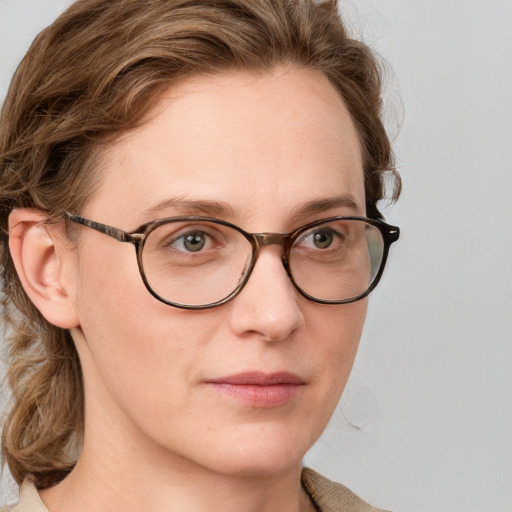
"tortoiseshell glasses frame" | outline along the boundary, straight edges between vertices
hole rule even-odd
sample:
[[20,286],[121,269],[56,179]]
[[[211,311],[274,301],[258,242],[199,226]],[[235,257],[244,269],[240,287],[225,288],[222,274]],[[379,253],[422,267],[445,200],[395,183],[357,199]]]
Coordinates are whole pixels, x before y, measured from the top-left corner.
[[[261,248],[270,245],[278,245],[282,247],[282,263],[290,280],[299,293],[308,300],[321,304],[345,304],[357,301],[367,296],[377,285],[383,273],[391,244],[398,240],[400,231],[398,227],[390,225],[382,220],[355,216],[339,216],[316,220],[288,233],[249,233],[229,222],[214,218],[198,216],[180,216],[155,220],[144,224],[133,231],[129,232],[84,218],[67,212],[66,217],[72,222],[91,228],[121,242],[128,242],[135,246],[138,266],[143,282],[150,294],[165,304],[182,309],[198,310],[216,307],[226,303],[238,295],[247,283],[257,261]],[[206,226],[223,229],[238,240],[239,245],[244,245],[247,259],[238,273],[238,277],[233,289],[226,287],[226,293],[218,299],[205,303],[183,303],[161,295],[149,281],[144,266],[144,249],[149,236],[163,226],[180,223],[194,223],[198,226]],[[370,263],[375,267],[369,276],[365,289],[352,296],[332,298],[318,297],[307,291],[297,281],[293,274],[292,250],[305,234],[324,237],[335,223],[342,223],[371,231],[378,240],[377,248],[372,251],[378,253],[373,256],[371,247],[367,248],[367,260],[375,257],[376,264]],[[184,233],[191,238],[186,243],[195,243],[204,241],[197,238],[197,233],[205,233],[198,230]],[[315,263],[320,270],[326,267],[325,262]],[[323,254],[321,249],[316,246],[312,249],[318,254]],[[194,254],[194,252],[176,251],[180,254]],[[245,242],[240,242],[242,238],[250,244],[250,250]],[[335,274],[329,269],[328,278]],[[314,238],[314,244],[318,242],[322,238]],[[177,263],[175,268],[183,268],[181,264]],[[358,264],[354,268],[365,267]],[[315,279],[308,278],[313,284]],[[210,263],[218,260],[212,258]],[[317,227],[318,231],[310,231]],[[181,240],[185,235],[179,235]],[[354,273],[353,267],[350,272]]]

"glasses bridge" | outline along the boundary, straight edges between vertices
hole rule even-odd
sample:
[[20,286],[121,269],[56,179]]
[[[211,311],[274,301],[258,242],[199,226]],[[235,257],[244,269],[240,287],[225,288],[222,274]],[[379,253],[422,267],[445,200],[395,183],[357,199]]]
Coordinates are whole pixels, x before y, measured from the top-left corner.
[[259,246],[261,247],[269,245],[279,245],[284,247],[289,236],[288,234],[273,233],[267,232],[262,233],[257,233],[253,234],[257,241]]

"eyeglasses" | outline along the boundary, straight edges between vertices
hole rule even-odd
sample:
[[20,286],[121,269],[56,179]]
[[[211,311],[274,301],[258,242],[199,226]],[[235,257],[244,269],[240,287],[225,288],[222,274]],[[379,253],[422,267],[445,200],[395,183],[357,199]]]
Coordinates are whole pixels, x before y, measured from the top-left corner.
[[122,242],[130,242],[135,246],[139,270],[146,288],[156,298],[166,304],[179,308],[195,310],[211,308],[224,304],[235,297],[247,283],[262,247],[275,244],[282,246],[282,263],[291,281],[300,294],[311,301],[323,304],[343,304],[357,301],[365,297],[376,287],[383,273],[390,245],[399,238],[399,229],[380,220],[358,217],[339,216],[315,221],[286,234],[272,233],[248,233],[239,227],[226,221],[198,216],[184,216],[161,219],[144,224],[131,233],[68,213],[69,220],[96,230]]

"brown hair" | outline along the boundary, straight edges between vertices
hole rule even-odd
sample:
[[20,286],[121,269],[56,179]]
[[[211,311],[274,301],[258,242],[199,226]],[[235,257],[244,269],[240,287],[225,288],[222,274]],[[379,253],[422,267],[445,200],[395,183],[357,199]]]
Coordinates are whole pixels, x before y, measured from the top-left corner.
[[335,1],[320,3],[310,0],[132,0],[79,0],[36,38],[15,74],[0,119],[0,253],[4,320],[10,328],[8,339],[8,381],[12,390],[12,404],[2,433],[2,453],[17,483],[32,473],[39,488],[54,485],[72,469],[82,433],[84,402],[79,360],[69,332],[49,324],[28,299],[18,279],[7,246],[8,215],[14,207],[35,207],[58,219],[66,209],[79,214],[99,180],[93,171],[95,154],[104,143],[142,122],[163,89],[191,75],[235,69],[266,71],[282,63],[322,71],[344,99],[359,133],[363,155],[368,216],[378,217],[377,203],[385,196],[384,173],[390,170],[394,186],[391,197],[397,199],[401,182],[394,172],[390,144],[381,121],[381,96],[379,67],[369,47],[349,37],[339,17]]

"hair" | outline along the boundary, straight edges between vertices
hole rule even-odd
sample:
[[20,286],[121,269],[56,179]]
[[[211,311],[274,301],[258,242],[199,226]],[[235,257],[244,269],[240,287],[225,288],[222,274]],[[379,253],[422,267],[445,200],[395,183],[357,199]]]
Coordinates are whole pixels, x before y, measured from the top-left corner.
[[188,77],[232,70],[269,71],[281,64],[323,72],[345,101],[359,135],[363,159],[367,216],[381,217],[376,204],[386,196],[386,175],[391,177],[390,199],[398,199],[401,181],[393,169],[393,154],[382,121],[381,77],[378,59],[366,45],[350,38],[339,15],[335,1],[282,0],[79,0],[37,36],[14,75],[0,118],[0,264],[3,293],[3,316],[7,328],[7,379],[12,391],[11,404],[2,432],[2,455],[18,484],[30,473],[39,489],[57,484],[74,467],[83,432],[84,400],[80,363],[69,332],[48,323],[27,297],[18,278],[8,248],[8,216],[14,207],[32,207],[46,212],[49,219],[60,219],[65,211],[80,213],[100,181],[93,165],[100,149],[129,129],[141,124],[164,90]]

